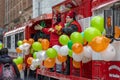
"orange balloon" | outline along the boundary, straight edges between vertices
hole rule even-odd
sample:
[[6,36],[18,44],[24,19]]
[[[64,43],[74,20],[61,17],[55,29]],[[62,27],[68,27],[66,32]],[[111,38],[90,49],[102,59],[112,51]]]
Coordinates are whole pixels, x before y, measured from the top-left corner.
[[50,44],[49,40],[45,39],[44,38],[41,42],[43,51],[44,50],[47,50],[49,48]]
[[53,68],[55,64],[55,59],[53,58],[47,58],[44,62],[44,66],[47,68]]
[[61,62],[65,62],[67,60],[67,56],[62,56],[59,54],[58,53],[57,59]]
[[42,38],[39,38],[38,41],[39,42],[41,43],[42,42]]
[[27,64],[31,65],[33,60],[33,57],[28,57],[27,62]]
[[23,69],[23,65],[22,64],[18,64],[17,66],[19,71],[21,71]]
[[23,41],[23,45],[25,43],[29,43],[28,42],[25,38]]
[[75,43],[72,45],[72,49],[75,54],[79,54],[83,51],[83,47],[81,43]]
[[94,51],[99,52],[104,51],[108,46],[110,42],[110,39],[104,36],[98,36],[94,38],[89,44]]
[[81,67],[81,63],[79,62],[77,62],[73,60],[73,67],[78,68],[80,68]]
[[19,47],[17,47],[16,50],[17,53],[22,53],[22,50],[19,49]]
[[28,41],[28,43],[32,45],[34,43],[34,39],[30,38]]
[[115,38],[119,38],[120,36],[120,30],[118,26],[115,26],[115,36],[114,34]]

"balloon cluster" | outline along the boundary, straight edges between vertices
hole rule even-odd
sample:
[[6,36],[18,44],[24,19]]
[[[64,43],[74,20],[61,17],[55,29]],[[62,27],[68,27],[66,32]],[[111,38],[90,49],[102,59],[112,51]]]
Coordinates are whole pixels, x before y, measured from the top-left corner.
[[[81,66],[80,62],[86,63],[92,60],[92,53],[95,52],[100,53],[103,60],[108,61],[112,60],[115,56],[116,52],[114,47],[110,44],[110,39],[109,39],[104,36],[102,36],[102,34],[104,30],[104,20],[103,18],[99,16],[96,16],[92,18],[91,23],[91,27],[88,28],[84,30],[85,31],[80,33],[78,32],[73,32],[70,36],[64,35],[64,34],[59,37],[59,41],[62,46],[58,45],[55,45],[51,47],[50,48],[50,44],[49,40],[45,39],[38,39],[38,41],[34,42],[34,40],[32,39],[20,41],[18,41],[18,47],[16,48],[16,52],[20,54],[20,53],[24,53],[22,54],[27,55],[32,54],[32,57],[28,57],[27,60],[27,64],[29,64],[31,70],[35,70],[38,67],[42,67],[44,66],[46,68],[52,68],[56,65],[54,64],[60,64],[64,63],[67,59],[67,56],[71,56],[69,57],[73,58],[73,62],[72,62],[74,67],[76,68],[80,68]],[[17,61],[17,63],[15,58],[14,62],[17,64],[22,64]]]

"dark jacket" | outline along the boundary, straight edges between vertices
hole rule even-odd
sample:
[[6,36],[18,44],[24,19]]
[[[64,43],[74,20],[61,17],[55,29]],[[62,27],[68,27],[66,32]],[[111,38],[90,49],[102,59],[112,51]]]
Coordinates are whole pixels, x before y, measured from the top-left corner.
[[6,53],[5,55],[1,55],[0,58],[0,64],[2,64],[9,63],[13,65],[14,69],[18,79],[20,78],[20,74],[18,69],[15,63],[13,62],[11,57],[9,57]]

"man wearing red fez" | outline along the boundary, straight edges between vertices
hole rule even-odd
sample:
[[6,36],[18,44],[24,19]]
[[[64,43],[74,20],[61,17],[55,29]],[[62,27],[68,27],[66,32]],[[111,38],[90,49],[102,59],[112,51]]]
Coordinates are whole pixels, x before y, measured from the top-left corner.
[[81,26],[80,25],[75,19],[75,12],[71,11],[69,11],[66,17],[66,22],[65,26],[62,30],[64,34],[70,35],[71,33],[76,31],[81,32],[82,32]]
[[[75,14],[72,10],[70,11],[69,11],[66,17],[66,23],[64,28],[62,28],[63,35],[64,34],[69,35],[70,37],[71,33],[78,31],[76,32],[82,32],[81,26],[80,25],[75,19]],[[66,67],[64,74],[69,75],[70,73],[70,58],[71,57],[67,56]]]

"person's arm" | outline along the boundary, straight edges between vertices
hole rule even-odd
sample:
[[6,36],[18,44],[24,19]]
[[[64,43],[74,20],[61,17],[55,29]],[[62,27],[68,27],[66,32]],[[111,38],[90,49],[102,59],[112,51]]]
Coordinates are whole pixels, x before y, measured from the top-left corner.
[[15,70],[15,72],[17,76],[17,78],[20,78],[20,73],[15,63],[14,62],[12,63]]
[[74,32],[77,31],[78,31],[78,29],[76,25],[72,24],[70,27],[66,27],[65,29],[65,26],[62,30],[62,32],[68,35],[69,35]]

